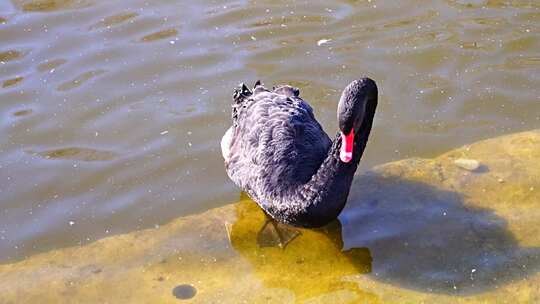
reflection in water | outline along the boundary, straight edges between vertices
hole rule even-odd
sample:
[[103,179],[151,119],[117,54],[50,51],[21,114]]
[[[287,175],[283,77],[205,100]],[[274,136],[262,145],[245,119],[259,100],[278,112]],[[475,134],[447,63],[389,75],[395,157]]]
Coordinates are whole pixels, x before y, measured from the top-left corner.
[[61,148],[37,152],[28,151],[28,153],[41,156],[47,159],[66,159],[88,161],[101,161],[114,159],[117,155],[113,152],[88,148],[76,147],[69,147],[65,148]]
[[237,220],[229,229],[230,239],[234,248],[250,261],[260,279],[270,288],[285,288],[293,291],[298,298],[304,299],[343,289],[366,296],[366,292],[360,290],[362,283],[342,280],[345,276],[368,273],[370,278],[402,288],[432,293],[471,295],[486,292],[536,274],[540,269],[540,248],[521,246],[507,226],[507,221],[489,209],[472,206],[466,198],[456,192],[443,190],[437,187],[393,174],[387,175],[372,172],[355,178],[347,206],[338,221],[320,229],[300,229],[270,222],[261,210],[247,198],[236,205]]
[[130,13],[122,13],[107,17],[104,18],[90,27],[91,31],[93,29],[110,27],[114,25],[122,23],[126,21],[134,18],[138,16],[138,14],[133,12],[128,12]]
[[2,83],[2,87],[4,88],[8,87],[13,86],[20,82],[24,79],[24,78],[21,76],[6,80]]
[[[83,7],[88,6],[88,2],[83,0],[36,0],[24,1],[16,0],[15,2],[20,5],[23,11],[34,12],[41,12],[54,11],[71,8],[79,8]],[[22,5],[19,3],[22,2]]]
[[284,224],[278,222],[269,217],[267,217],[266,221],[263,225],[257,236],[257,244],[261,247],[276,247],[285,248],[287,244],[291,242],[295,238],[301,234],[299,230],[294,227]]
[[54,69],[59,66],[67,62],[67,60],[63,59],[53,59],[51,60],[47,60],[44,62],[38,65],[37,70],[41,72],[42,72],[46,71],[50,73],[54,72]]
[[104,70],[95,70],[91,71],[88,71],[81,74],[72,80],[64,83],[60,84],[57,89],[60,91],[67,91],[76,88],[80,86],[87,81],[91,79],[104,73],[106,71]]
[[0,52],[0,62],[8,62],[19,58],[23,56],[24,55],[20,52],[15,50],[10,50],[6,51]]
[[[336,130],[335,107],[343,84],[363,74],[381,81],[381,113],[360,170],[388,161],[414,156],[430,157],[462,144],[505,133],[538,127],[540,111],[538,65],[538,1],[481,1],[314,1],[297,1],[288,5],[274,1],[229,2],[203,1],[173,1],[13,0],[0,2],[0,116],[0,166],[0,263],[19,260],[45,251],[92,242],[109,235],[162,225],[176,218],[216,208],[235,199],[237,189],[228,181],[217,148],[224,127],[230,125],[230,90],[240,82],[261,79],[270,84],[288,83],[298,87],[314,108],[317,117],[326,130]],[[391,265],[389,271],[380,269],[393,261],[381,236],[371,232],[362,238],[354,234],[362,228],[360,221],[344,225],[345,244],[369,248],[374,257],[374,275],[396,283],[407,281],[413,288],[424,289],[444,279],[411,279]],[[416,234],[403,222],[389,238],[401,242],[400,233],[411,237]],[[539,218],[527,211],[504,219],[531,222]],[[390,229],[386,219],[377,219],[379,232]],[[406,261],[414,254],[406,251],[398,254]],[[366,202],[362,198],[347,211],[352,211]],[[479,258],[471,258],[467,266],[474,266]],[[305,235],[293,240],[286,247],[302,240]],[[439,266],[422,270],[451,269]],[[428,228],[438,223],[430,218]],[[457,199],[456,210],[464,210]],[[472,213],[474,218],[491,218]],[[414,260],[409,267],[423,263]],[[445,284],[443,291],[454,288]],[[375,240],[362,240],[371,235]]]
[[[364,300],[373,299],[374,296],[361,290],[356,282],[347,281],[346,276],[369,273],[371,269],[372,258],[368,248],[352,248],[342,251],[343,243],[341,236],[341,225],[339,221],[335,221],[325,227],[318,229],[302,229],[291,227],[284,228],[280,225],[268,225],[267,218],[258,206],[251,200],[245,199],[236,204],[237,220],[228,227],[230,240],[233,248],[251,263],[257,276],[267,288],[280,288],[289,290],[293,292],[298,302],[336,292],[345,292],[347,296]],[[277,234],[292,236],[284,246],[279,246],[274,233],[268,233],[268,227],[277,227]],[[269,246],[272,242],[276,246]]]
[[489,210],[467,205],[463,197],[454,192],[445,191],[426,184],[396,177],[384,177],[374,173],[355,179],[346,208],[340,217],[343,227],[344,248],[369,247],[374,257],[372,275],[374,279],[403,287],[427,292],[469,294],[487,291],[507,283],[532,275],[540,270],[540,248],[522,248],[509,230],[506,221]]
[[142,37],[141,40],[143,42],[149,42],[163,39],[171,37],[176,36],[178,33],[176,29],[168,29],[166,30],[165,30],[146,35],[147,36]]
[[28,115],[32,113],[32,110],[30,109],[25,109],[23,110],[19,110],[13,113],[13,116],[20,117],[20,116],[24,116]]

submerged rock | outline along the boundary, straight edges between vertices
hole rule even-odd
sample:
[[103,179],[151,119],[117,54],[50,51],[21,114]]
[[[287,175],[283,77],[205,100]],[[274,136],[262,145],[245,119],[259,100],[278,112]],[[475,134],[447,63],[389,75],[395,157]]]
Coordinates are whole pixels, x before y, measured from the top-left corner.
[[189,299],[194,297],[196,293],[196,289],[191,285],[187,284],[183,284],[175,287],[172,291],[172,293],[176,298],[181,299]]
[[[355,178],[348,203],[339,220],[319,229],[299,229],[290,227],[270,226],[265,216],[253,202],[245,197],[235,204],[179,219],[160,227],[106,238],[85,246],[60,249],[37,255],[16,263],[0,265],[0,291],[3,303],[85,302],[176,303],[183,301],[191,303],[388,303],[536,302],[540,297],[540,153],[540,129],[487,140],[449,152],[434,159],[408,159],[383,165]],[[483,174],[470,174],[455,164],[458,159],[482,160]]]
[[474,171],[478,169],[480,167],[480,163],[476,160],[471,159],[467,159],[459,158],[454,161],[454,164],[459,167],[466,170],[470,171]]

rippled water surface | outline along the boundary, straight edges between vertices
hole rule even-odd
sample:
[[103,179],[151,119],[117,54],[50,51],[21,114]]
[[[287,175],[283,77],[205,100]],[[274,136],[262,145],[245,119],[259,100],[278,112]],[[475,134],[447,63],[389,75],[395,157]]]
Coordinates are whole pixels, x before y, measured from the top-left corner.
[[54,248],[87,243],[108,235],[164,224],[172,219],[237,201],[238,191],[225,175],[218,142],[230,123],[231,91],[240,82],[252,83],[259,78],[268,86],[286,82],[300,88],[302,96],[311,103],[327,132],[334,133],[336,104],[342,88],[352,79],[367,75],[378,81],[381,97],[373,133],[360,169],[365,170],[376,164],[413,156],[430,157],[466,143],[501,134],[540,127],[540,3],[532,1],[322,1],[177,1],[16,0],[0,3],[0,262],[14,261]]

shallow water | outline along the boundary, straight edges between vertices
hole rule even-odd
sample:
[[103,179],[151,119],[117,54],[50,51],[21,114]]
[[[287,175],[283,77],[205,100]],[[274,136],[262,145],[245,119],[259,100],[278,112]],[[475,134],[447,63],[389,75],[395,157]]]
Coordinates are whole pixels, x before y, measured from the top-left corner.
[[351,79],[367,75],[378,81],[381,96],[375,126],[361,169],[392,160],[413,156],[429,157],[465,143],[506,133],[540,127],[540,4],[534,1],[437,1],[429,3],[414,1],[301,1],[200,1],[196,4],[171,1],[18,0],[0,3],[0,263],[12,261],[55,248],[87,243],[108,235],[164,224],[172,219],[234,202],[239,191],[225,176],[218,141],[228,126],[232,88],[241,81],[252,83],[259,78],[269,86],[287,82],[300,88],[302,96],[312,104],[325,129],[333,134],[335,127],[335,106],[341,90]]
[[[269,221],[259,207],[244,195],[235,203],[194,215],[177,218],[161,226],[108,237],[84,246],[72,246],[34,255],[19,262],[0,265],[0,293],[5,303],[123,302],[130,303],[176,303],[180,299],[193,303],[535,303],[540,301],[540,207],[540,129],[482,141],[453,150],[433,159],[412,158],[381,165],[355,178],[348,203],[338,220],[318,229],[300,229]],[[455,164],[464,157],[482,162],[477,170],[469,171]]]

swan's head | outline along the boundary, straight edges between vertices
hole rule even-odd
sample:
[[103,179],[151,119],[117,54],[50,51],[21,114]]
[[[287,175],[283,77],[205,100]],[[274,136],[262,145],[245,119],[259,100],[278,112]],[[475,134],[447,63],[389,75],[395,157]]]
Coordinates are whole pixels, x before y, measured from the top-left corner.
[[366,111],[366,105],[369,101],[377,98],[377,87],[374,81],[368,78],[361,78],[363,79],[353,81],[344,89],[339,102],[337,111],[338,123],[342,139],[342,143],[340,153],[340,160],[346,163],[350,161],[353,157],[354,137],[360,135],[362,124],[364,120]]

